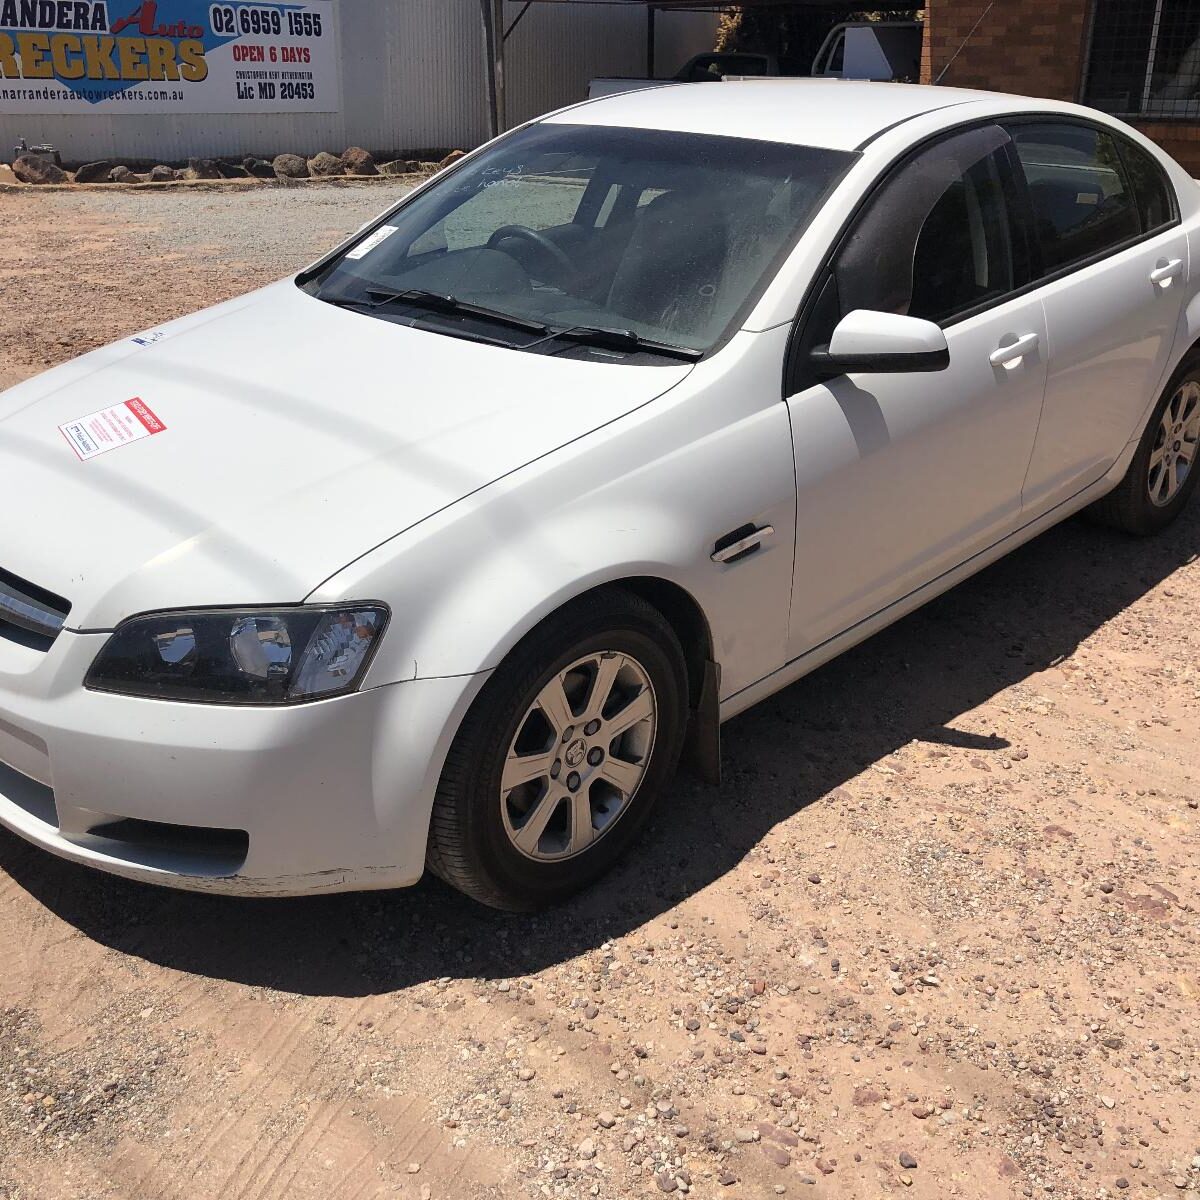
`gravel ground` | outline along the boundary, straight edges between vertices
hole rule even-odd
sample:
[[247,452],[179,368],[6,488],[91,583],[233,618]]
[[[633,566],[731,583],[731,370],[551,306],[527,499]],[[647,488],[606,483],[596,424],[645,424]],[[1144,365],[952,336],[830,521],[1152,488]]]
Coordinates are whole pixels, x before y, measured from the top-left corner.
[[[713,789],[680,778],[643,843],[613,877],[561,910],[533,918],[485,912],[431,880],[405,893],[256,902],[172,893],[85,872],[0,835],[0,1198],[406,1198],[695,1196],[838,1198],[1189,1197],[1200,1191],[1198,872],[1200,668],[1200,505],[1163,537],[1140,543],[1072,521],[725,728],[726,783]],[[249,193],[0,195],[0,366],[13,377],[280,275],[360,223],[395,193],[379,186]]]

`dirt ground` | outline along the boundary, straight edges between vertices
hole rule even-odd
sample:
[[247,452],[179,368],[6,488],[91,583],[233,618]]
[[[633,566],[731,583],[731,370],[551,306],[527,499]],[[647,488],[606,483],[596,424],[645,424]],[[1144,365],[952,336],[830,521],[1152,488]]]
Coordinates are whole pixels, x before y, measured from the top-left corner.
[[[675,1191],[707,1198],[1176,1197],[1200,1192],[1200,899],[1200,810],[1200,504],[1163,538],[1139,543],[1072,521],[725,728],[725,784],[676,783],[647,839],[616,875],[564,909],[534,918],[489,913],[430,880],[407,892],[288,901],[241,901],[156,890],[69,867],[0,832],[0,1198],[311,1198],[638,1197]],[[0,370],[10,379],[278,276],[367,219],[389,196],[366,187],[230,195],[0,194]]]

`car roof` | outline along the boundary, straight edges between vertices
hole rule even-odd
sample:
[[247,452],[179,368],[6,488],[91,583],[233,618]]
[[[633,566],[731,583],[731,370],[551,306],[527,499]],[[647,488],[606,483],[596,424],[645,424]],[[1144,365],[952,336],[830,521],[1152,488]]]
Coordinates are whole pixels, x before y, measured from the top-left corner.
[[990,92],[943,87],[817,78],[777,78],[671,85],[616,94],[561,110],[544,119],[548,122],[662,130],[747,138],[849,151],[856,150],[883,131],[923,114],[985,101],[1006,100],[1016,109],[1037,110],[1037,102]]

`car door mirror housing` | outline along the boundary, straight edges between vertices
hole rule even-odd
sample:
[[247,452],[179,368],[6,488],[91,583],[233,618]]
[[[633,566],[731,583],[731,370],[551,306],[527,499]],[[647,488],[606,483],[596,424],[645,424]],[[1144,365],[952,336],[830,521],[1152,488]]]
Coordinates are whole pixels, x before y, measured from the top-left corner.
[[943,330],[931,321],[885,312],[860,309],[847,314],[837,325],[828,345],[815,348],[810,355],[811,364],[821,376],[831,377],[852,372],[889,373],[942,371],[950,366],[949,347]]

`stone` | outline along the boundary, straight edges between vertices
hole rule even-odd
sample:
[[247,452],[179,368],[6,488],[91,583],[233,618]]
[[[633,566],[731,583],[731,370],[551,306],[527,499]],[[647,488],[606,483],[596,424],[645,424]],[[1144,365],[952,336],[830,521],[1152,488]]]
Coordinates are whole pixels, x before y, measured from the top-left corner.
[[262,179],[274,179],[276,174],[273,164],[264,159],[249,156],[244,158],[242,164],[248,175]]
[[597,1152],[593,1139],[587,1138],[582,1141],[578,1148],[578,1153],[580,1158],[588,1160],[595,1158]]
[[457,162],[465,156],[465,152],[461,150],[453,150],[443,159],[437,165],[438,169],[445,169]]
[[902,1151],[899,1156],[899,1163],[901,1167],[907,1170],[917,1169],[918,1163],[915,1157],[909,1151]]
[[244,179],[249,177],[249,173],[244,166],[232,164],[220,160],[216,160],[215,164],[219,177],[223,179]]
[[139,182],[138,177],[127,167],[122,165],[118,165],[111,170],[109,177],[111,182],[121,184],[135,184]]
[[310,175],[314,177],[328,177],[342,174],[342,163],[340,158],[327,152],[323,151],[308,160],[307,164]]
[[522,1081],[528,1082],[535,1077],[536,1072],[533,1068],[527,1067],[523,1067],[518,1072],[518,1078]]
[[177,177],[174,169],[165,165],[157,165],[149,172],[149,181],[153,183],[174,182]]
[[718,1174],[717,1179],[719,1184],[726,1187],[734,1185],[738,1182],[738,1178],[732,1171],[724,1170]]
[[597,1122],[602,1128],[609,1129],[613,1127],[616,1123],[616,1119],[614,1115],[606,1111],[601,1111],[597,1117]]
[[422,163],[412,160],[393,160],[378,165],[378,169],[381,174],[390,176],[410,174],[420,171]]
[[761,1148],[768,1159],[780,1167],[786,1167],[790,1165],[791,1161],[791,1155],[787,1150],[781,1147],[763,1143]]
[[739,1143],[748,1144],[759,1140],[759,1131],[751,1127],[739,1127],[734,1132],[734,1138]]
[[214,160],[206,158],[189,158],[186,173],[187,179],[214,180],[223,178],[218,165]]
[[375,176],[380,174],[373,156],[369,152],[360,147],[349,147],[341,157],[342,174],[357,176]]
[[21,154],[12,163],[12,172],[20,182],[33,185],[61,184],[70,182],[68,174],[51,161],[31,154]]
[[277,156],[272,163],[273,172],[277,178],[309,178],[309,169],[306,160],[299,155],[288,153],[284,153]]
[[110,161],[103,160],[82,165],[75,173],[75,182],[81,184],[104,183],[109,182],[111,172],[116,164]]

